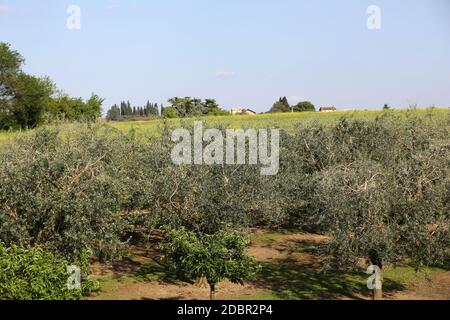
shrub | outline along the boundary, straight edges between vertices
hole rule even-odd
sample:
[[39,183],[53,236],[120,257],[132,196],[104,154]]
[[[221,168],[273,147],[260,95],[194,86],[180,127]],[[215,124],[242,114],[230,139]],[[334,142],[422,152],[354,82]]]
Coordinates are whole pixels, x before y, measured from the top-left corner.
[[216,291],[215,286],[226,278],[235,283],[243,284],[244,281],[252,279],[260,269],[260,266],[255,259],[246,255],[245,251],[250,242],[249,238],[235,232],[231,232],[223,230],[210,235],[196,234],[183,228],[178,230],[167,230],[165,233],[166,242],[160,245],[165,254],[166,264],[175,271],[193,279],[205,277],[210,286],[211,296],[211,300],[214,300]]
[[100,128],[79,125],[78,129],[70,128],[62,133],[56,128],[41,128],[29,135],[25,135],[12,142],[2,146],[0,153],[0,238],[6,245],[17,244],[33,244],[42,245],[45,249],[62,255],[71,260],[76,259],[85,247],[91,248],[98,256],[107,257],[116,252],[120,234],[123,227],[119,213],[127,193],[123,187],[120,173],[123,149],[116,143],[121,137]]
[[292,107],[294,112],[312,112],[316,111],[315,107],[311,102],[307,101],[303,101],[298,103]]
[[[66,261],[38,247],[21,247],[14,245],[8,248],[0,245],[0,300],[79,300],[96,288],[97,284],[89,280],[82,280],[80,289],[69,289],[67,284],[69,277],[67,270],[68,265]],[[82,261],[78,261],[78,265],[86,272],[87,261],[84,253]]]
[[179,117],[178,114],[177,109],[173,107],[165,107],[163,110],[162,116],[165,118],[169,119],[173,118],[177,118]]

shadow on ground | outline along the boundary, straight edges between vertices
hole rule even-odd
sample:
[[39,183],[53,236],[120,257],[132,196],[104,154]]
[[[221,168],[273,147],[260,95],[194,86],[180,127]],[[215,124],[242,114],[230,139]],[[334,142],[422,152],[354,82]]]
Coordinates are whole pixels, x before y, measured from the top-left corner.
[[[362,299],[369,296],[370,292],[366,285],[368,275],[361,273],[333,272],[323,272],[306,270],[292,265],[288,259],[287,263],[282,261],[278,263],[265,263],[261,273],[255,283],[255,287],[266,290],[270,290],[272,295],[279,299],[355,299]],[[387,280],[384,285],[384,291],[387,293],[405,289],[403,285],[399,283]]]
[[[259,289],[271,292],[270,297],[278,299],[365,299],[371,296],[371,291],[367,287],[367,280],[369,276],[363,272],[321,271],[322,265],[319,256],[320,247],[326,243],[326,239],[316,237],[309,239],[301,237],[296,237],[286,238],[282,241],[276,241],[266,245],[269,247],[276,248],[281,254],[278,258],[264,261],[262,270],[254,284]],[[383,289],[386,294],[406,289],[404,284],[386,278]]]

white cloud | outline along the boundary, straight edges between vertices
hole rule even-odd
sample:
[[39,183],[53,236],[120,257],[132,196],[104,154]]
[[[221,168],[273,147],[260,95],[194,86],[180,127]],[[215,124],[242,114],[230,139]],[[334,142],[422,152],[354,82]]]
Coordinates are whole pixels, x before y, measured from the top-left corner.
[[117,4],[111,4],[109,5],[108,5],[104,8],[108,11],[112,11],[119,7],[119,5]]
[[294,95],[295,96],[290,96],[289,95],[288,100],[291,105],[294,105],[300,102],[308,100],[306,99],[305,98],[300,96],[296,96]]
[[4,13],[8,11],[9,9],[9,7],[5,4],[0,4],[0,13]]
[[215,72],[215,76],[219,78],[221,78],[232,77],[236,75],[237,74],[233,71],[222,70],[218,70]]

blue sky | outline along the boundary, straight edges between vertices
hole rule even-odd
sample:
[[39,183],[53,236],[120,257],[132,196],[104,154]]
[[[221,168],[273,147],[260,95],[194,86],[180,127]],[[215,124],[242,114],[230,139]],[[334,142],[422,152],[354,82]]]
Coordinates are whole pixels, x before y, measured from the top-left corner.
[[[105,98],[105,108],[126,98],[134,104],[143,104],[147,99],[164,104],[172,96],[193,96],[201,98],[216,98],[223,108],[242,106],[265,112],[279,96],[288,96],[291,102],[310,100],[318,106],[335,104],[338,108],[379,109],[384,103],[405,108],[408,104],[450,106],[450,1],[446,0],[309,0],[131,0],[127,1],[79,0],[0,0],[0,41],[8,42],[25,56],[27,63],[24,70],[33,74],[50,76],[62,90],[74,96],[88,97],[93,91]],[[67,7],[73,4],[81,8],[81,30],[67,30]],[[381,7],[381,30],[369,30],[365,24],[369,16],[366,11],[371,4]]]

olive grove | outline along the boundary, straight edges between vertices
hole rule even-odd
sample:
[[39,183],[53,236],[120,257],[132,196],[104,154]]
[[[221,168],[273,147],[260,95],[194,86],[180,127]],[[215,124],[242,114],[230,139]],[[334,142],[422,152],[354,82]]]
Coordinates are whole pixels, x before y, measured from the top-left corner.
[[419,118],[412,112],[403,117],[387,112],[373,120],[355,120],[343,118],[335,123],[324,124],[312,123],[298,126],[294,132],[283,131],[280,144],[280,170],[277,176],[261,176],[259,168],[253,165],[174,165],[169,155],[174,144],[170,139],[173,126],[162,124],[158,135],[143,138],[132,131],[128,135],[103,124],[78,124],[40,128],[0,145],[0,241],[5,245],[39,246],[69,261],[75,261],[87,247],[100,260],[112,260],[120,256],[124,243],[146,240],[151,231],[165,227],[192,232],[191,237],[213,236],[227,229],[243,231],[253,227],[295,228],[313,230],[329,235],[331,240],[322,250],[329,268],[354,269],[362,258],[381,268],[385,264],[407,263],[419,268],[426,265],[448,265],[449,244],[450,148],[448,118],[445,126],[433,119]]

